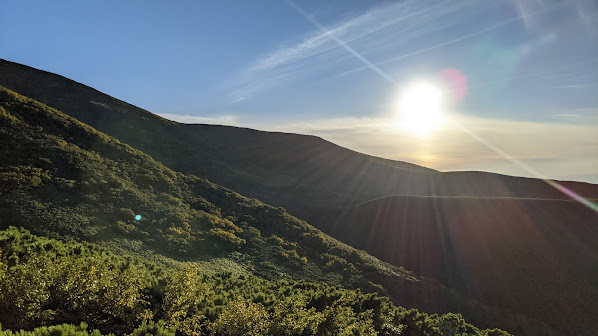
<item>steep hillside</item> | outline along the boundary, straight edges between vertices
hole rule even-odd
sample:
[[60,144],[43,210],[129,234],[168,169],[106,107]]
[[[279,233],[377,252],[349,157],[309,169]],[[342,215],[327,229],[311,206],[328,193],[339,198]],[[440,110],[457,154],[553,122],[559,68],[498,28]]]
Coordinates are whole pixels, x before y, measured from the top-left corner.
[[67,236],[90,241],[103,241],[123,238],[127,241],[137,241],[160,253],[182,259],[225,257],[230,258],[246,269],[277,277],[293,277],[324,281],[372,290],[377,288],[363,272],[367,270],[402,283],[417,283],[416,277],[408,271],[382,263],[367,254],[351,248],[325,235],[311,226],[287,214],[284,209],[272,207],[196,177],[174,172],[142,153],[58,111],[2,88],[0,92],[0,151],[3,157],[0,167],[0,207],[3,226],[14,225],[23,226],[38,234],[59,237]]
[[[433,312],[447,312],[462,307],[470,307],[470,311],[487,308],[470,304],[436,281],[419,277],[404,269],[390,265],[341,243],[288,214],[281,208],[272,207],[196,177],[174,172],[142,153],[56,110],[0,87],[0,149],[3,159],[0,163],[0,227],[21,226],[39,235],[95,242],[128,253],[159,256],[182,261],[200,261],[213,270],[231,270],[239,274],[254,274],[269,279],[307,280],[387,295],[396,303]],[[468,316],[487,324],[479,313]],[[525,320],[522,327],[534,326],[537,322]]]
[[[357,153],[312,136],[264,132],[241,128],[209,125],[185,125],[166,120],[149,112],[113,98],[93,89],[60,76],[2,60],[0,64],[0,85],[42,102],[61,111],[150,155],[172,169],[199,176],[274,205],[282,205],[290,209],[304,209],[306,199],[312,200],[314,206],[334,206],[348,202],[353,203],[351,194],[346,191],[360,190],[362,185],[386,186],[388,181],[381,180],[398,172],[401,177],[411,174],[416,171],[433,172],[432,170],[407,163],[381,159]],[[369,199],[378,193],[365,190],[356,196],[360,200]]]

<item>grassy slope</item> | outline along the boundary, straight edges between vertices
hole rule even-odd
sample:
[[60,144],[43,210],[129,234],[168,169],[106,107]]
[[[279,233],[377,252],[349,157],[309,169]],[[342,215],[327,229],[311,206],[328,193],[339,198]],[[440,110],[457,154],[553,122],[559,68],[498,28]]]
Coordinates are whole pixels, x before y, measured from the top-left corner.
[[[175,123],[101,93],[93,89],[60,76],[5,61],[0,61],[0,84],[8,88],[56,108],[67,114],[148,154],[172,169],[196,175],[275,205],[281,205],[298,211],[304,207],[304,200],[309,199],[317,206],[337,206],[352,202],[346,191],[361,189],[362,185],[375,185],[387,188],[388,182],[385,178],[398,172],[400,176],[407,176],[416,171],[434,172],[428,169],[407,163],[381,159],[362,154],[340,147],[316,137],[290,134],[263,132],[242,128],[206,125],[187,125]],[[355,195],[360,201],[378,194],[365,190],[361,195]]]
[[[159,252],[183,258],[193,258],[197,255],[212,257],[236,255],[250,268],[263,262],[270,261],[274,263],[273,273],[319,280],[330,278],[332,282],[367,286],[368,281],[360,271],[340,269],[340,273],[325,269],[331,258],[350,268],[368,269],[377,274],[387,274],[397,281],[414,282],[414,276],[405,270],[382,263],[325,235],[309,225],[289,215],[281,208],[272,207],[196,177],[174,172],[146,155],[58,111],[2,88],[0,92],[0,152],[4,153],[1,165],[1,192],[3,225],[23,225],[36,233],[51,236],[72,236],[83,240],[100,241],[123,238],[141,241]],[[135,214],[142,214],[140,222],[134,219]],[[357,262],[352,267],[348,262]]]
[[[0,92],[0,152],[4,155],[0,165],[0,227],[22,226],[37,234],[53,237],[70,237],[142,252],[147,249],[180,260],[211,260],[216,258],[217,263],[229,263],[228,268],[256,273],[269,278],[305,279],[388,294],[395,302],[429,311],[449,311],[454,303],[465,304],[457,298],[451,301],[443,299],[446,289],[437,282],[419,278],[404,269],[390,265],[341,243],[288,214],[281,208],[272,207],[196,177],[174,172],[142,153],[56,110],[2,88]],[[142,214],[142,220],[134,221],[134,214]]]

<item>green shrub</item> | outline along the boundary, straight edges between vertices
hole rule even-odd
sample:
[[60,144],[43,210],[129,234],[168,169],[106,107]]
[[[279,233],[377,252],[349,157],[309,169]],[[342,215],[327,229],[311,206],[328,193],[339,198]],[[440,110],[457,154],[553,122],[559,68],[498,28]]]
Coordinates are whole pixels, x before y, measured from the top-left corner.
[[270,324],[269,315],[265,308],[260,304],[256,304],[239,296],[224,308],[217,319],[209,327],[215,334],[225,336],[260,336],[267,335],[270,328]]

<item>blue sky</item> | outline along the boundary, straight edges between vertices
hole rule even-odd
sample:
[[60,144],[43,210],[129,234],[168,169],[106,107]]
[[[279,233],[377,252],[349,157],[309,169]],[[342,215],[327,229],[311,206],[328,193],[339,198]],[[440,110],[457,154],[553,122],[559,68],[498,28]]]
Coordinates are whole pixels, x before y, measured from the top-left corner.
[[[589,0],[569,1],[516,0],[492,1],[439,1],[417,0],[395,1],[270,1],[5,1],[0,16],[0,58],[58,73],[170,119],[186,122],[226,124],[278,131],[314,134],[344,146],[370,154],[412,162],[442,170],[484,170],[510,174],[598,182],[598,2]],[[457,69],[467,81],[467,94],[463,99],[443,107],[450,122],[423,138],[396,128],[397,99],[410,83],[424,79],[435,81],[442,70]]]

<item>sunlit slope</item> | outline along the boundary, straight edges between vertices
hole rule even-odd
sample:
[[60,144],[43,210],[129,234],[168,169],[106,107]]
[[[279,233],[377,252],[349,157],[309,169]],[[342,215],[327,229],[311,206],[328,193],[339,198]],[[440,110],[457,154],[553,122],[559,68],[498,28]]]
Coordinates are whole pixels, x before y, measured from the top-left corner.
[[[292,134],[265,132],[242,128],[210,125],[188,125],[172,122],[64,77],[6,61],[0,61],[0,84],[8,88],[56,108],[148,154],[172,169],[199,176],[270,204],[284,207],[291,213],[309,221],[316,226],[322,225],[330,215],[337,216],[337,211],[374,198],[399,194],[436,195],[522,196],[526,197],[567,198],[563,194],[540,180],[521,178],[478,172],[452,173],[439,173],[430,169],[403,162],[382,159],[355,152],[333,144],[317,137]],[[572,182],[565,185],[585,195],[598,197],[598,186]]]
[[405,267],[423,275],[437,279],[481,303],[503,308],[542,320],[567,335],[592,335],[598,327],[598,217],[598,213],[575,201],[463,197],[387,197],[358,205],[346,212],[328,230],[333,235],[357,248],[363,249],[387,262]]
[[[283,209],[272,207],[196,177],[175,172],[158,163],[149,156],[49,107],[0,87],[0,182],[0,197],[2,226],[21,225],[38,234],[49,236],[67,236],[90,241],[101,241],[123,238],[136,241],[161,253],[184,259],[237,256],[248,270],[255,270],[276,276],[285,276],[326,280],[356,287],[376,289],[363,272],[372,271],[401,282],[415,282],[415,276],[408,271],[382,263],[370,256],[334,240],[306,223],[291,216]],[[332,268],[338,261],[340,274]]]

